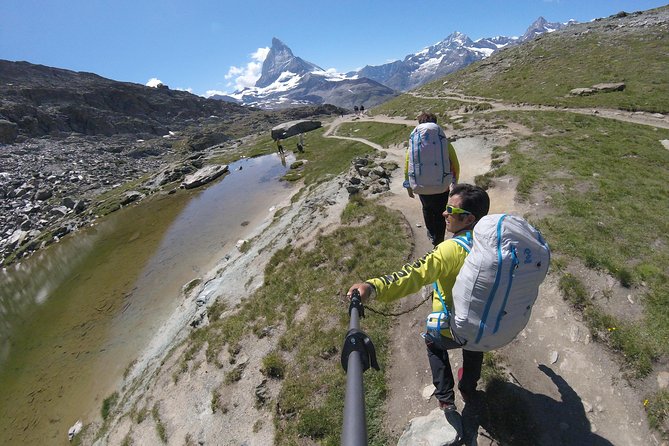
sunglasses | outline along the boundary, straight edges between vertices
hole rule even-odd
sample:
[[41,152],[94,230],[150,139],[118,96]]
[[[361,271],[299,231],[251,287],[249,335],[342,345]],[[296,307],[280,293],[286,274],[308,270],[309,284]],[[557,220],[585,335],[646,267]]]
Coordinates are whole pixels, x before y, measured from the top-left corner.
[[468,211],[451,205],[447,205],[445,211],[448,214],[470,214],[472,213]]

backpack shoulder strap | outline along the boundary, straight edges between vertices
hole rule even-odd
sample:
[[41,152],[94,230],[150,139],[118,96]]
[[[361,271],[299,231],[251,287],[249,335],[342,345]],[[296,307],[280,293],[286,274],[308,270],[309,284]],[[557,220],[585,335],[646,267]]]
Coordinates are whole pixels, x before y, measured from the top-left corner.
[[473,241],[471,231],[467,231],[465,235],[464,236],[460,236],[454,237],[450,240],[452,240],[458,244],[469,254],[471,250],[473,243]]

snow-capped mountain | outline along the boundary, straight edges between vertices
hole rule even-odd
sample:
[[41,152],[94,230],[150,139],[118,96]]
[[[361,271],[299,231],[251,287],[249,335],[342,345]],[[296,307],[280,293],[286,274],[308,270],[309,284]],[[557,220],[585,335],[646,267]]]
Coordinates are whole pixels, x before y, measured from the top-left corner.
[[415,88],[437,78],[441,77],[458,70],[472,63],[490,56],[493,52],[511,45],[515,45],[533,39],[542,34],[563,28],[573,22],[563,23],[549,23],[541,16],[530,26],[522,37],[508,37],[500,36],[489,38],[484,38],[473,41],[465,35],[459,32],[455,32],[442,41],[413,54],[408,55],[401,61],[396,61],[378,66],[367,66],[358,71],[346,74],[350,76],[356,75],[367,77],[396,90],[405,91]]
[[318,66],[293,55],[289,47],[275,37],[272,41],[272,46],[262,66],[261,76],[254,86],[228,95],[241,103],[268,109],[288,107],[298,105],[327,103],[346,108],[362,105],[369,107],[379,104],[396,94],[393,90],[373,80],[358,76],[347,76],[342,74],[324,70]]
[[272,41],[272,46],[262,66],[261,76],[254,86],[228,95],[213,98],[241,103],[262,108],[284,108],[298,105],[327,103],[346,108],[362,105],[369,107],[379,104],[396,95],[398,91],[406,91],[465,67],[474,62],[488,57],[497,50],[531,40],[544,33],[556,31],[572,23],[550,23],[540,16],[526,31],[522,38],[501,36],[472,40],[464,34],[455,32],[443,40],[416,53],[407,55],[404,59],[377,66],[367,66],[359,70],[344,74],[324,69],[293,54],[289,47],[275,37]]

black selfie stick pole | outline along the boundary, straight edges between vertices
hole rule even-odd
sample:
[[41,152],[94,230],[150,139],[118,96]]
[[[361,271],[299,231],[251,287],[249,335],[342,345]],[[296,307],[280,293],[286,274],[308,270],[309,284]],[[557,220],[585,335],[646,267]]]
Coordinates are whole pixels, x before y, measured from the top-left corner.
[[380,370],[376,360],[375,350],[372,342],[366,334],[359,330],[359,318],[364,316],[364,308],[361,302],[359,293],[356,289],[352,294],[349,310],[350,318],[349,330],[346,337],[342,351],[341,364],[347,374],[347,381],[344,408],[342,439],[341,446],[364,446],[368,445],[367,436],[363,381],[363,373],[371,366],[377,370]]

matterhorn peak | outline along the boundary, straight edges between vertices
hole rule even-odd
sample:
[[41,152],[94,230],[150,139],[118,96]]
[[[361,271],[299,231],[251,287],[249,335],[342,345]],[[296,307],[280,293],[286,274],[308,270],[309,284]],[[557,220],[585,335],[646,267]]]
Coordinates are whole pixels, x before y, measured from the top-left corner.
[[262,66],[261,76],[254,86],[261,88],[267,87],[278,79],[284,73],[289,72],[298,75],[303,75],[315,70],[323,71],[321,68],[294,55],[290,48],[279,39],[275,37],[272,40],[272,45]]

